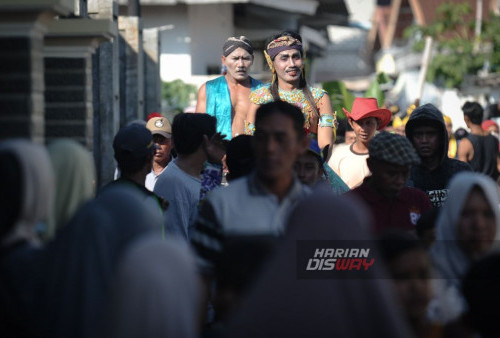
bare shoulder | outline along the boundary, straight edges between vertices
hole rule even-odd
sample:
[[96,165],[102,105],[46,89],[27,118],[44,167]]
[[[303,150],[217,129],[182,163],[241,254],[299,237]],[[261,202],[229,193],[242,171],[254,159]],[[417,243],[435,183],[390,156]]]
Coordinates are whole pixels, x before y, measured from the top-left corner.
[[465,150],[474,148],[471,142],[468,138],[462,138],[459,143],[459,145],[458,147],[460,152],[460,149]]
[[465,138],[464,138],[460,140],[458,147],[458,159],[461,161],[467,162],[471,160],[473,156],[473,146],[469,139]]

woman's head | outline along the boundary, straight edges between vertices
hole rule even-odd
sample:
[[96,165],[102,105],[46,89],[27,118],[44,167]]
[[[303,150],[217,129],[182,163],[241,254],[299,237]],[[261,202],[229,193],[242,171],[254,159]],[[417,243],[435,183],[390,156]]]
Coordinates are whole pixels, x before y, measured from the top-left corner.
[[491,249],[495,239],[500,237],[498,230],[500,223],[500,197],[494,181],[487,176],[479,173],[469,172],[463,172],[456,175],[450,182],[449,187],[448,198],[438,218],[437,224],[436,241],[454,241],[462,251],[470,258],[484,254]]
[[457,239],[462,250],[470,257],[474,257],[483,255],[489,251],[497,234],[497,220],[494,208],[498,209],[498,205],[492,205],[488,200],[483,189],[479,185],[475,185],[469,192],[460,213],[460,216],[457,223]]

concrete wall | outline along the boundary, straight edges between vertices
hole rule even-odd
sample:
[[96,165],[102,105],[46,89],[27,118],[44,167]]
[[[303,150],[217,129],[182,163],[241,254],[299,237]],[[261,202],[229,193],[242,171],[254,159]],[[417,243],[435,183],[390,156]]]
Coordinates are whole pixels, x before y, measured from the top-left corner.
[[[220,58],[223,43],[230,36],[234,35],[233,20],[233,4],[211,4],[207,5],[144,6],[142,6],[143,28],[160,27],[160,73],[162,81],[172,81],[177,79],[196,84],[206,81],[207,70],[210,68],[218,74],[221,66]],[[125,12],[124,8],[120,8],[121,13]]]
[[190,24],[192,75],[219,74],[221,63],[220,58],[222,51],[222,47],[226,39],[234,34],[233,21],[233,13],[232,4],[213,4],[209,5],[192,5],[188,7],[188,21]]
[[142,12],[143,25],[144,29],[156,27],[160,27],[160,72],[161,80],[166,82],[182,78],[191,77],[191,67],[190,44],[189,26],[187,20],[188,10],[186,5],[177,5],[175,6],[144,6],[141,8]]

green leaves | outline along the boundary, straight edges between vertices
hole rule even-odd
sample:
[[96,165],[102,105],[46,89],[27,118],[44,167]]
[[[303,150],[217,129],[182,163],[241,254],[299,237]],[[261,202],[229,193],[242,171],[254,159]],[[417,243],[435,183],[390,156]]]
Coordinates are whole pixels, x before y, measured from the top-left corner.
[[182,80],[177,79],[171,82],[163,82],[162,87],[162,97],[167,103],[168,109],[177,112],[182,112],[190,103],[190,101],[196,98],[197,88],[193,85],[184,83]]
[[338,119],[345,119],[346,117],[341,108],[345,108],[350,111],[354,100],[354,95],[348,90],[343,82],[339,81],[332,81],[330,82],[323,83],[323,89],[327,91],[329,95],[332,105],[333,110],[336,111]]
[[[345,108],[349,111],[351,110],[355,96],[348,90],[343,81],[332,81],[323,83],[322,88],[328,92],[332,104],[333,110],[337,112],[337,119],[345,119],[346,117],[342,109]],[[392,81],[386,73],[379,73],[370,85],[363,97],[376,97],[379,107],[385,103],[385,95],[379,85],[385,83]]]
[[417,51],[422,51],[424,44],[423,36],[431,36],[436,44],[436,49],[428,69],[427,80],[451,88],[460,88],[467,75],[474,75],[489,62],[493,71],[500,68],[500,17],[491,14],[488,21],[482,23],[482,33],[477,39],[474,35],[475,21],[472,9],[469,3],[450,3],[442,3],[437,10],[436,21],[426,26],[413,26],[405,31],[405,36],[420,36],[413,48]]

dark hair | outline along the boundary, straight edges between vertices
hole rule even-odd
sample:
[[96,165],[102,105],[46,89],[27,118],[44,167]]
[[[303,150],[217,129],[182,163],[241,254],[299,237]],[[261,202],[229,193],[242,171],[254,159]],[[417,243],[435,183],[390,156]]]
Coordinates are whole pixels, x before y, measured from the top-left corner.
[[386,262],[390,262],[395,259],[406,253],[411,251],[418,250],[426,251],[425,247],[422,242],[413,235],[407,232],[400,230],[392,229],[384,231],[378,238],[378,243],[380,250],[382,256]]
[[[320,114],[318,109],[317,109],[315,101],[311,92],[307,84],[306,79],[305,70],[303,70],[300,77],[299,84],[299,89],[303,90],[305,98],[309,103],[312,108],[315,115],[319,118]],[[266,40],[266,49],[270,42],[280,37],[287,36],[291,37],[302,42],[302,38],[298,33],[291,31],[283,31],[279,33],[272,36]],[[270,88],[271,93],[274,101],[281,101],[279,94],[278,83],[277,78],[273,77]],[[303,51],[300,56],[304,57]]]
[[232,288],[235,290],[242,291],[256,275],[260,267],[265,263],[265,259],[272,253],[278,241],[275,237],[268,235],[229,235],[224,238],[224,249],[227,254],[217,256],[215,267],[216,276],[219,288]]
[[203,134],[210,138],[216,133],[216,119],[208,114],[200,113],[181,113],[176,115],[173,121],[172,128],[172,136],[177,154],[182,155],[188,155],[195,152],[203,142]]
[[229,171],[228,180],[233,180],[240,177],[248,175],[253,169],[255,165],[255,158],[252,146],[252,140],[253,136],[249,135],[239,135],[231,140],[228,144],[226,152],[226,161]]
[[305,137],[304,124],[304,116],[299,108],[289,103],[282,101],[274,101],[261,105],[256,112],[255,125],[258,131],[258,126],[261,122],[264,119],[275,114],[280,114],[285,116],[291,119],[293,123],[294,128],[299,138]]
[[460,127],[454,133],[454,135],[457,141],[459,141],[464,138],[469,134],[464,128]]
[[24,189],[24,183],[21,176],[22,170],[19,162],[15,155],[8,151],[0,152],[0,176],[3,180],[2,188],[0,190],[0,240],[13,228],[20,215],[22,202],[22,192]]
[[115,136],[113,142],[114,155],[123,176],[129,176],[136,173],[141,170],[147,163],[152,161],[152,157],[154,153],[153,137],[151,133],[144,125],[137,123],[133,123],[121,128]]
[[467,116],[473,124],[480,125],[483,119],[483,108],[476,102],[474,102],[466,101],[462,107],[462,110],[465,116]]
[[435,229],[437,217],[439,216],[440,209],[438,208],[433,208],[429,210],[425,212],[424,212],[418,220],[416,226],[416,232],[419,239],[423,240],[426,231],[429,230]]
[[488,256],[472,264],[469,270],[465,275],[462,284],[462,291],[469,308],[468,314],[473,326],[478,330],[482,337],[499,337],[500,329],[497,322],[497,308],[500,301],[500,290],[498,287],[500,280],[500,254],[496,253]]
[[140,158],[135,158],[124,156],[115,156],[119,168],[121,172],[122,176],[126,177],[136,173],[140,171],[144,167],[146,163],[151,162],[153,157],[153,153],[145,155]]

